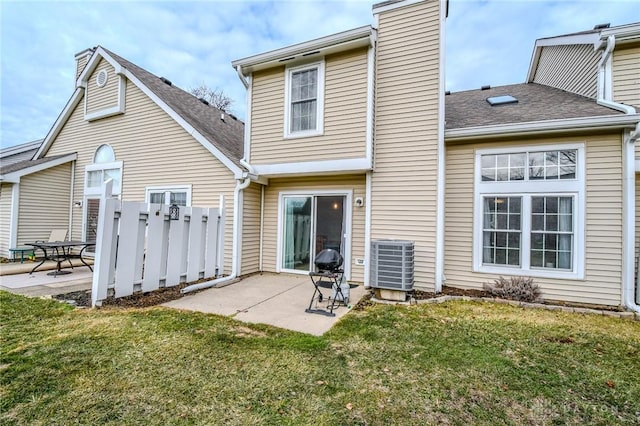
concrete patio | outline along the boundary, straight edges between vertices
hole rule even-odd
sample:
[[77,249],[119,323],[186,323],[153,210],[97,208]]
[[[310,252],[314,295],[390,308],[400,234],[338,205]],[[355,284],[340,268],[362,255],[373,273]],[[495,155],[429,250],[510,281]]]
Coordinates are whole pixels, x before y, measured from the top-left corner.
[[[182,298],[164,304],[163,306],[179,309],[224,315],[248,323],[262,323],[314,335],[322,335],[327,331],[355,305],[368,291],[362,286],[350,286],[349,306],[341,305],[334,309],[335,317],[312,313],[305,313],[315,288],[307,275],[296,275],[264,273],[250,276],[228,286],[208,289],[194,294],[187,294]],[[326,308],[326,300],[317,308]],[[325,290],[325,299],[331,291]]]
[[37,271],[32,274],[28,273],[39,263],[35,262],[28,262],[22,263],[16,262],[4,263],[0,264],[0,289],[4,290],[17,294],[35,297],[50,296],[72,292],[91,289],[93,275],[89,268],[82,264],[78,259],[73,259],[74,269],[67,267],[63,269],[72,273],[54,276],[49,275],[56,267],[56,263],[51,261],[45,263],[39,267]]

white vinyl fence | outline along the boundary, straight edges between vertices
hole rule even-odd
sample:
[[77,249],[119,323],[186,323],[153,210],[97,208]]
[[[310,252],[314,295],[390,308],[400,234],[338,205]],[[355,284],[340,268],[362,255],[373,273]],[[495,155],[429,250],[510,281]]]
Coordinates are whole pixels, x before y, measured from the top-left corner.
[[219,208],[180,207],[179,220],[169,220],[169,205],[151,204],[142,202],[122,201],[111,197],[111,182],[106,183],[100,203],[92,291],[92,306],[100,305],[109,295],[117,298],[130,295],[137,291],[148,292],[164,287],[171,287],[184,282],[191,282],[203,278],[214,278],[223,273],[224,210],[223,197]]

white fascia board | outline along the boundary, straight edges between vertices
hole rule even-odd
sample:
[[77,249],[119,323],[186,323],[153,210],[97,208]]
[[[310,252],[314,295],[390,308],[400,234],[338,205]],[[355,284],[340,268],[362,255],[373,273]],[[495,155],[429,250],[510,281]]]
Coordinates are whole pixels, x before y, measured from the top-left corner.
[[591,32],[589,33],[578,34],[559,36],[555,37],[543,38],[536,40],[536,47],[552,46],[563,45],[570,45],[589,44],[594,45],[598,44],[601,35],[597,32]]
[[44,139],[39,149],[33,157],[34,160],[44,157],[49,148],[66,123],[84,95],[84,88],[77,88],[58,117],[56,121]]
[[259,176],[273,177],[295,175],[323,174],[338,173],[363,173],[372,169],[371,162],[366,158],[358,158],[354,159],[330,160],[323,161],[303,162],[286,163],[263,165],[252,165]]
[[587,117],[568,119],[521,123],[506,124],[445,130],[445,140],[450,142],[471,139],[478,139],[499,136],[512,136],[525,135],[539,133],[553,133],[582,130],[586,129],[633,128],[640,120],[640,114],[635,114],[631,115],[626,115],[595,117]]
[[231,171],[233,172],[236,179],[242,178],[243,170],[234,163],[217,148],[210,143],[207,139],[188,123],[177,113],[172,109],[127,69],[122,69],[123,75],[133,83],[155,103],[173,119],[190,135],[227,167]]
[[600,33],[600,38],[606,40],[609,36],[614,35],[616,38],[616,42],[621,42],[632,41],[640,39],[640,22],[630,24],[618,26],[606,29],[603,29]]
[[360,46],[370,45],[372,28],[370,25],[365,26],[342,32],[282,48],[237,60],[231,62],[234,68],[240,67],[241,72],[246,75],[254,71],[282,65],[300,57],[312,57],[318,54],[322,55],[350,49]]
[[76,81],[76,87],[85,87],[89,77],[93,72],[97,66],[101,58],[103,58],[113,66],[117,64],[109,55],[108,56],[102,47],[98,46],[92,55],[81,73],[78,77]]
[[45,162],[10,173],[4,175],[0,175],[0,181],[7,182],[18,183],[21,177],[64,164],[73,161],[77,159],[77,153],[73,153],[67,155],[48,162]]
[[[403,1],[398,1],[390,3],[388,2],[383,2],[376,5],[373,5],[372,10],[372,14],[376,15],[380,13],[414,4],[419,3],[426,0],[405,0]],[[445,3],[444,1],[441,3]]]

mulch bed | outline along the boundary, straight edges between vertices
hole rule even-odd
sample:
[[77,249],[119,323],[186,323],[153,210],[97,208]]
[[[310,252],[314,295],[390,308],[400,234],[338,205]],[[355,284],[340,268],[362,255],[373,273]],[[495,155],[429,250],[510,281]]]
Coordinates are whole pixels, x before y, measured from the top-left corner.
[[[183,297],[181,290],[185,287],[195,283],[183,283],[173,287],[163,288],[153,291],[144,293],[139,292],[129,296],[118,298],[110,297],[102,302],[102,307],[119,308],[141,308],[159,305]],[[65,302],[78,307],[91,307],[91,290],[85,290],[83,291],[78,291],[52,296],[54,299]],[[194,282],[197,283],[205,280]]]

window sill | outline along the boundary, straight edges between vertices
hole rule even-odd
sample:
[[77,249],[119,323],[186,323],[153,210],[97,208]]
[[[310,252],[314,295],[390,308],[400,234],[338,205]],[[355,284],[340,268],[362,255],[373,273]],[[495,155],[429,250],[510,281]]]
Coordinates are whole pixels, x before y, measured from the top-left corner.
[[284,134],[284,139],[294,139],[305,138],[310,137],[321,136],[324,134],[322,129],[319,130],[309,131],[290,133],[288,133]]
[[575,271],[545,270],[531,269],[527,270],[519,268],[481,265],[474,267],[474,272],[483,273],[488,273],[498,275],[523,276],[538,278],[560,279],[567,280],[583,280],[584,278],[583,274]]

